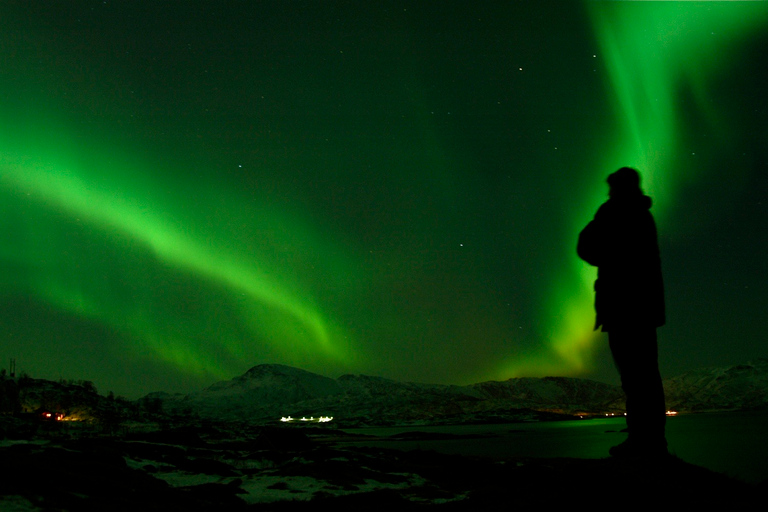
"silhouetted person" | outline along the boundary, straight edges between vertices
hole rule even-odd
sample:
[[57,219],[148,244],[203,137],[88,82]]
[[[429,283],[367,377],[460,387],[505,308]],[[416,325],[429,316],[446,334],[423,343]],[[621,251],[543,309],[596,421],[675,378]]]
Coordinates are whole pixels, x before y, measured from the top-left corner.
[[656,227],[650,211],[651,199],[641,191],[639,174],[635,169],[624,167],[608,176],[609,198],[598,210],[594,218],[580,233],[577,250],[579,256],[591,265],[598,267],[598,277],[595,283],[596,329],[602,325],[602,331],[608,333],[609,343],[626,397],[628,436],[626,441],[609,449],[612,456],[649,456],[666,454],[665,426],[666,414],[663,389],[658,366],[658,354],[656,328],[665,324],[664,294]]

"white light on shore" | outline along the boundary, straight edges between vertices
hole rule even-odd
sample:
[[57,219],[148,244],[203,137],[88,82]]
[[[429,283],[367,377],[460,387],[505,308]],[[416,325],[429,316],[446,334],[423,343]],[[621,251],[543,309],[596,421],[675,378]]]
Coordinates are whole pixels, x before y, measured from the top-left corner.
[[309,422],[324,423],[332,421],[334,417],[326,416],[320,416],[316,419],[313,415],[309,418],[303,417],[297,420],[289,415],[289,416],[285,417],[281,417],[280,421],[284,423],[289,423],[295,421]]

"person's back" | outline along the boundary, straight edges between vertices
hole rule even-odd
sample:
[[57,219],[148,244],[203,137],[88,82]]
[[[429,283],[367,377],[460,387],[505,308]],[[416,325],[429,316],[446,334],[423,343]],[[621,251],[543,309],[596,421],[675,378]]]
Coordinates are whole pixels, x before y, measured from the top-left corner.
[[594,218],[580,234],[577,249],[579,256],[590,264],[598,267],[598,278],[595,284],[596,330],[600,325],[609,335],[609,344],[625,391],[629,434],[627,441],[611,449],[613,456],[666,454],[666,442],[664,434],[665,408],[662,384],[658,368],[656,328],[665,323],[665,316],[662,275],[655,223],[650,212],[651,199],[642,194],[638,172],[630,168],[623,168],[609,176],[610,199],[600,207]]
[[665,323],[663,286],[656,228],[650,211],[651,199],[640,193],[627,194],[615,194],[600,207],[593,222],[582,232],[578,247],[579,256],[589,263],[598,267],[598,279],[596,283],[598,324],[606,331],[613,325],[644,325],[659,327]]

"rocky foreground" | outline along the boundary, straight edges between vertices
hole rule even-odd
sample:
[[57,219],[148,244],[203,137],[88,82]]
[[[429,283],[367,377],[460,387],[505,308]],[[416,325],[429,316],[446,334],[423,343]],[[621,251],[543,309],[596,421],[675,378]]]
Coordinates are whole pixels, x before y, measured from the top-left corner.
[[333,430],[269,427],[233,432],[220,427],[186,427],[160,431],[110,436],[84,436],[78,439],[45,436],[32,440],[4,440],[0,449],[0,463],[6,476],[0,480],[0,510],[277,510],[300,510],[322,507],[326,510],[485,510],[490,508],[570,506],[578,504],[610,505],[631,502],[653,505],[748,505],[764,494],[766,485],[755,486],[694,466],[674,457],[663,460],[567,459],[522,458],[498,460],[440,454],[435,452],[355,447],[351,438]]

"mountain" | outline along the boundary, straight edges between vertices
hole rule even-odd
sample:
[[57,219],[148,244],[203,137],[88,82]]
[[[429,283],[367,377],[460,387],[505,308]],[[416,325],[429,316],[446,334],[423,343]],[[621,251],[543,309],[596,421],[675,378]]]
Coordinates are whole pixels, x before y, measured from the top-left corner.
[[749,410],[764,409],[768,407],[768,359],[761,358],[751,362],[727,367],[697,369],[663,381],[668,408],[680,411],[695,412],[733,410]]
[[[46,410],[63,414],[64,418],[113,423],[121,418],[148,419],[161,412],[160,418],[198,418],[219,422],[261,424],[278,422],[282,417],[303,418],[334,417],[334,424],[348,427],[359,426],[491,423],[571,417],[575,415],[622,414],[624,410],[623,393],[619,387],[588,380],[562,377],[514,378],[503,381],[489,381],[466,386],[426,384],[397,381],[380,377],[348,374],[335,379],[284,365],[266,364],[257,366],[230,380],[216,383],[203,390],[186,395],[157,392],[149,394],[135,403],[119,398],[100,396],[91,382],[55,382],[25,377],[18,379],[0,379],[0,411],[6,414],[35,413]],[[668,409],[685,412],[768,409],[768,359],[759,359],[752,362],[727,367],[696,369],[664,381]]]
[[465,423],[535,419],[547,414],[602,413],[606,411],[621,412],[621,391],[618,387],[587,380],[553,377],[542,379],[513,379],[503,382],[488,382],[467,386],[459,386],[411,383],[364,375],[344,375],[335,380],[302,370],[281,365],[260,365],[231,380],[217,383],[201,391],[184,396],[177,395],[153,394],[153,399],[161,400],[164,412],[174,415],[196,414],[205,419],[254,423],[277,420],[283,417],[310,417],[331,416],[347,425],[367,425]]
[[283,365],[273,364],[266,364],[253,367],[244,374],[227,381],[218,382],[201,391],[184,396],[160,396],[167,410],[184,414],[193,412],[205,418],[216,419],[229,419],[249,422],[256,419],[280,417],[286,405],[316,401],[332,401],[345,393],[343,387],[335,380],[303,370]]
[[[364,375],[346,375],[333,379],[288,366],[269,364],[255,366],[242,375],[188,395],[152,394],[153,399],[160,401],[164,412],[174,415],[195,415],[208,420],[253,423],[275,422],[282,417],[302,418],[334,417],[337,424],[348,426],[501,422],[544,419],[553,415],[572,415],[623,414],[623,394],[620,387],[583,379],[561,377],[519,378],[460,386],[411,383]],[[768,408],[768,359],[761,360],[731,367],[695,370],[664,381],[668,408],[682,412]]]
[[593,408],[589,404],[598,405],[600,409],[611,408],[609,402],[616,400],[621,393],[616,386],[584,379],[561,377],[546,377],[542,378],[514,378],[503,382],[489,381],[470,386],[477,390],[487,399],[509,399],[534,407],[549,406],[556,408],[569,404],[565,409],[580,408]]
[[218,382],[207,388],[202,394],[207,397],[232,397],[245,398],[250,401],[280,404],[327,397],[344,393],[338,381],[303,370],[283,365],[273,364],[255,366],[244,374],[229,381]]

